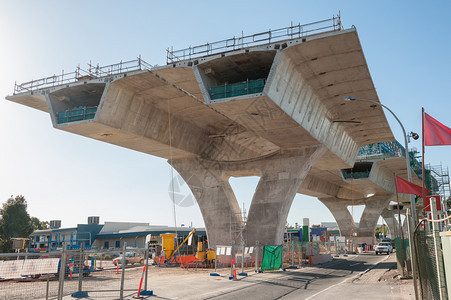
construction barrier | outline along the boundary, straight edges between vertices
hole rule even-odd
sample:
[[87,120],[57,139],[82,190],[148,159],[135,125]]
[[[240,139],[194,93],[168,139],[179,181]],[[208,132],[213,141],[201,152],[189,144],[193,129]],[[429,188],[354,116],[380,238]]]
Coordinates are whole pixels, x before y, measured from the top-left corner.
[[283,260],[282,257],[283,247],[284,246],[281,245],[277,246],[264,246],[263,249],[263,255],[261,265],[261,270],[264,271],[272,271],[281,269]]
[[[147,281],[144,274],[138,274],[147,267],[145,258],[148,254],[145,249],[129,249],[101,250],[62,250],[58,252],[44,253],[0,254],[0,299],[60,299],[65,296],[80,297],[85,297],[93,293],[106,293],[106,298],[120,298],[124,291],[149,295],[147,288]],[[142,280],[130,281],[124,281],[124,273],[140,275]]]

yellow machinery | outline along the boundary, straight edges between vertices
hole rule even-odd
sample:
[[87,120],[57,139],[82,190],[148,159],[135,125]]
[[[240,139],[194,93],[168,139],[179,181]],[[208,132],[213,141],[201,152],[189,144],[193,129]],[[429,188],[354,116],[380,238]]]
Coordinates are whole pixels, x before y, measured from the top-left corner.
[[[164,254],[168,262],[173,258],[182,246],[182,245],[186,243],[189,239],[196,231],[194,228],[190,233],[180,245],[175,250],[175,242],[176,234],[172,233],[161,234],[162,242],[162,246],[164,250]],[[204,243],[199,242],[197,246],[196,258],[203,262],[212,263],[216,258],[216,254],[215,250],[208,249],[204,248]]]
[[173,252],[174,252],[175,244],[175,238],[176,234],[172,233],[165,233],[167,234],[163,234],[159,235],[162,237],[162,246],[164,250],[165,253],[164,253],[167,258],[170,258]]
[[214,262],[212,261],[216,259],[216,254],[215,250],[208,249],[204,249],[204,247],[203,243],[198,243],[196,255],[197,256],[195,257],[201,261],[205,261],[208,263]]
[[176,255],[179,250],[189,239],[196,231],[196,229],[193,229],[180,245],[174,251],[175,244],[175,240],[176,234],[169,233],[165,234],[161,234],[163,247],[165,250],[165,255],[168,261],[170,261],[172,257]]

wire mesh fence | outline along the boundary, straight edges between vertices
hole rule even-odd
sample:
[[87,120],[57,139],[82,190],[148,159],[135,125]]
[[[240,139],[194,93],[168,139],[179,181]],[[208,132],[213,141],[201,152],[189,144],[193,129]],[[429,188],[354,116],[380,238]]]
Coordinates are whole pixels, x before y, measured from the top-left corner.
[[421,231],[417,231],[415,234],[415,242],[417,251],[417,262],[420,281],[420,285],[422,297],[422,299],[440,299],[439,284],[439,274],[437,273],[436,254],[434,243],[434,238],[432,232]]
[[57,296],[58,286],[59,265],[61,253],[56,254],[50,253],[40,253],[38,254],[0,254],[0,299],[31,299],[51,297]]
[[[144,249],[124,249],[116,251],[86,251],[82,249],[75,251],[62,250],[63,252],[30,254],[0,254],[0,299],[60,299],[65,296],[71,295],[76,296],[85,296],[89,293],[105,293],[114,298],[122,299],[124,292],[132,292],[137,293],[140,284],[139,277],[142,283],[143,275],[149,265],[148,252]],[[147,288],[145,283],[143,289]]]
[[[167,267],[166,263],[153,265],[152,253],[145,249],[127,248],[122,249],[104,250],[89,249],[65,250],[52,253],[0,254],[0,299],[60,299],[65,296],[90,297],[101,297],[111,299],[123,299],[125,292],[127,298],[140,292],[147,292],[147,278],[160,267]],[[196,260],[188,263],[175,262],[172,266],[178,266],[186,268],[201,268],[209,271],[212,276],[222,276],[230,279],[243,278],[252,272],[260,272],[277,271],[293,267],[300,268],[312,264],[311,257],[329,256],[340,247],[330,242],[291,242],[276,246],[262,245],[258,243],[253,245],[218,245],[215,250],[205,249],[196,253]]]
[[214,272],[211,273],[221,276],[228,276],[232,278],[239,276],[247,276],[248,272],[258,271],[261,264],[263,245],[256,244],[258,245],[228,245],[230,246],[217,245],[216,250],[214,264]]

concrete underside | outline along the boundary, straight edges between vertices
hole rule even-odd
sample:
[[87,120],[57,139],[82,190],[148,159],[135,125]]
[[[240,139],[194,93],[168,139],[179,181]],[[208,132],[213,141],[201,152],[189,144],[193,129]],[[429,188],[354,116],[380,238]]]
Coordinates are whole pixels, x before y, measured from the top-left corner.
[[[156,68],[125,73],[9,96],[9,100],[48,112],[55,128],[167,159],[180,173],[192,188],[202,212],[211,246],[232,242],[234,237],[225,238],[224,231],[228,224],[241,222],[230,215],[240,212],[226,180],[227,176],[245,176],[258,173],[261,179],[250,208],[246,236],[249,242],[259,241],[269,244],[281,243],[283,225],[296,192],[326,198],[350,199],[350,183],[341,176],[338,170],[353,167],[359,147],[364,145],[394,139],[381,107],[362,102],[348,103],[342,101],[343,95],[378,100],[356,31],[356,29],[325,33],[287,42],[286,48],[269,45],[234,51]],[[366,199],[368,206],[378,197],[384,197],[393,191],[392,175],[375,164],[374,171],[369,179],[353,183],[353,192],[359,200],[374,192],[375,198]],[[265,77],[266,83],[262,93],[212,100],[208,91],[212,86]],[[94,119],[58,124],[57,114],[78,106],[98,106]],[[202,196],[195,192],[196,186],[202,186]],[[189,183],[196,178],[195,184]]]

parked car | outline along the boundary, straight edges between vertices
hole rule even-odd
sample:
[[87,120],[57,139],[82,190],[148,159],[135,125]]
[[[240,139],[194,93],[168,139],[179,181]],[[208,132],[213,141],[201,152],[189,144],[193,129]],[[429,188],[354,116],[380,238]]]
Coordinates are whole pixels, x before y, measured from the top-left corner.
[[[142,254],[131,252],[126,252],[125,256],[126,262],[125,260],[125,264],[144,264],[144,257]],[[113,262],[115,266],[120,265],[118,266],[122,265],[122,255],[113,260]]]
[[387,255],[393,252],[393,248],[390,242],[381,242],[376,246],[375,251],[376,255],[378,255],[380,253],[387,253]]

